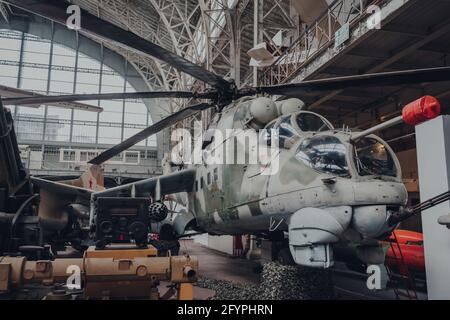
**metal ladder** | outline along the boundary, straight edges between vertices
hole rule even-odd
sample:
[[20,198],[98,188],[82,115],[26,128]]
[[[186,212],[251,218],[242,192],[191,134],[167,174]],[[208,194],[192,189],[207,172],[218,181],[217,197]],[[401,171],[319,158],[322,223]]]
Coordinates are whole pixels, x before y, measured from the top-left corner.
[[[396,296],[396,299],[400,300],[402,297],[411,300],[418,300],[415,282],[409,271],[408,267],[404,259],[400,244],[399,245],[395,230],[393,234],[394,239],[389,241],[390,247],[392,251],[395,262],[398,269],[398,273],[396,273],[389,267],[386,262],[385,265],[390,282],[393,287],[394,292]],[[402,284],[404,286],[399,286]]]

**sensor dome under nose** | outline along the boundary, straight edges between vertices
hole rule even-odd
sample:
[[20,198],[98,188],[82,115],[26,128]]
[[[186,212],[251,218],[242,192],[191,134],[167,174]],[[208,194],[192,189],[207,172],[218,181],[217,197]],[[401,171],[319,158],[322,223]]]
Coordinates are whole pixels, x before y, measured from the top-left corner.
[[378,206],[363,206],[354,208],[352,220],[351,224],[352,228],[362,235],[366,238],[375,238],[387,232],[389,228],[387,222],[387,208],[383,205]]

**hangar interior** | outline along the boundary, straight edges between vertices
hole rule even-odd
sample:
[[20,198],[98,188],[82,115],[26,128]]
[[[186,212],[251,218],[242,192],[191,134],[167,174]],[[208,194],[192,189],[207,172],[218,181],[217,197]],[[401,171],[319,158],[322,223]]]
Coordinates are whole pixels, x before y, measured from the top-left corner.
[[[234,79],[235,87],[270,86],[357,75],[450,66],[450,2],[445,0],[187,0],[72,0],[69,4],[79,6],[82,10],[155,44],[219,76]],[[127,93],[150,91],[180,91],[201,92],[208,88],[205,83],[165,62],[123,45],[115,39],[105,39],[84,31],[82,14],[80,31],[71,29],[30,9],[20,7],[16,1],[0,1],[0,95],[2,99],[19,97],[24,94],[11,92],[13,88],[44,95]],[[54,181],[76,179],[85,172],[89,161],[102,152],[201,99],[195,97],[190,100],[161,97],[82,101],[89,105],[102,108],[102,113],[55,105],[8,105],[14,124],[21,161],[30,175],[42,178],[52,176]],[[450,81],[362,86],[319,92],[303,92],[298,98],[304,102],[304,110],[322,115],[338,130],[359,132],[387,122],[401,115],[404,106],[426,95],[436,97],[444,111],[450,103]],[[333,273],[335,290],[341,297],[400,299],[450,298],[433,279],[441,272],[433,264],[450,262],[448,257],[440,260],[423,252],[427,239],[420,214],[399,223],[396,244],[390,247],[401,270],[399,280],[392,280],[385,290],[371,291],[365,287],[366,271],[351,269],[348,264],[337,262]],[[205,233],[181,240],[181,251],[199,256],[199,275],[205,274],[217,280],[230,280],[243,283],[257,283],[260,276],[255,276],[260,261],[271,260],[271,242],[255,235],[245,234],[219,236]],[[448,184],[435,192],[422,193],[420,189],[433,184],[418,176],[428,174],[427,157],[440,156],[441,167],[435,168],[447,182],[446,166],[449,160],[426,143],[442,149],[449,142],[432,128],[419,128],[399,123],[377,133],[394,151],[401,165],[402,179],[408,194],[406,206],[414,206],[448,189]],[[195,123],[200,121],[204,130],[214,118],[215,112],[208,108],[162,130],[109,159],[103,166],[105,187],[110,188],[167,174],[163,161],[174,145],[170,133],[182,127],[193,132]],[[174,212],[183,207],[171,198],[167,205]],[[193,294],[199,297],[211,294],[196,287]],[[202,278],[203,288],[215,286]],[[432,228],[442,228],[449,240],[450,232],[437,224]],[[419,260],[405,262],[403,255]]]

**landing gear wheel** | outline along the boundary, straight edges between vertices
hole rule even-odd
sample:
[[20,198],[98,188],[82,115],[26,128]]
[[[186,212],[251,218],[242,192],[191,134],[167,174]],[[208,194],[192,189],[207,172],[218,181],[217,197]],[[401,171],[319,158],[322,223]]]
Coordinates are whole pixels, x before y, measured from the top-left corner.
[[170,250],[171,255],[174,256],[178,255],[180,246],[179,242],[175,234],[175,232],[172,226],[168,224],[166,224],[161,227],[159,235],[159,240],[152,240],[148,242],[158,250],[158,256],[166,256]]
[[277,260],[280,264],[286,266],[291,265],[295,265],[295,262],[293,258],[289,248],[283,248],[281,249],[280,249],[277,255]]

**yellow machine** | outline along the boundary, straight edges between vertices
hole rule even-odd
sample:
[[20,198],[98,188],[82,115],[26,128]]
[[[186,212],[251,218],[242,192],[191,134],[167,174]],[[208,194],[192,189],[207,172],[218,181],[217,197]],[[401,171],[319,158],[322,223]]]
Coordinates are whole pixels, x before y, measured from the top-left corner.
[[[94,299],[150,299],[154,300],[175,298],[185,300],[193,300],[192,282],[195,282],[198,268],[198,261],[196,257],[182,256],[176,256],[158,257],[156,248],[150,246],[144,249],[137,249],[129,245],[112,245],[100,251],[91,246],[85,253],[83,258],[75,258],[35,261],[29,261],[24,257],[0,257],[0,292],[8,292],[30,284],[41,284],[45,286],[52,286],[58,284],[65,284],[70,286],[72,280],[79,276],[80,287],[75,291],[57,289],[46,295],[44,299],[71,299],[75,298]],[[170,283],[167,292],[160,296],[159,287],[161,280]]]

